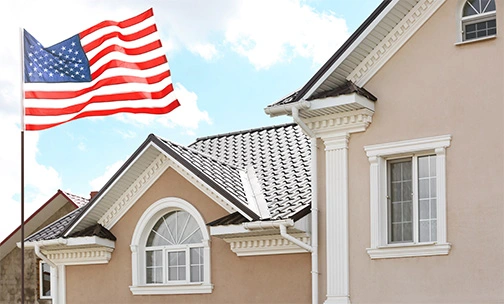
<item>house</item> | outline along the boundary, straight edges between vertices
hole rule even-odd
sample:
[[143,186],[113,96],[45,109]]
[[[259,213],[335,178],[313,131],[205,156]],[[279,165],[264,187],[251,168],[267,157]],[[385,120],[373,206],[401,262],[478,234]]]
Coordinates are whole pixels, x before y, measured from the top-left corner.
[[[21,260],[21,250],[15,245],[21,240],[21,227],[18,227],[0,243],[0,303],[4,304],[11,303],[18,303],[21,298],[20,280],[21,280],[20,266]],[[29,235],[48,226],[49,224],[63,216],[74,213],[74,211],[86,204],[88,200],[79,196],[60,190],[58,190],[52,197],[29,217],[25,220],[24,227],[25,235]],[[43,269],[47,270],[47,265],[40,262],[33,251],[25,251],[25,298],[28,303],[45,303],[43,299],[50,293]]]
[[26,247],[37,249],[52,268],[53,303],[362,303],[504,303],[504,189],[504,137],[502,133],[504,114],[504,45],[497,33],[504,33],[503,0],[389,0],[382,3],[302,88],[265,108],[268,116],[291,115],[295,123],[201,138],[186,148],[151,134],[77,217],[63,224],[57,233],[28,237]]

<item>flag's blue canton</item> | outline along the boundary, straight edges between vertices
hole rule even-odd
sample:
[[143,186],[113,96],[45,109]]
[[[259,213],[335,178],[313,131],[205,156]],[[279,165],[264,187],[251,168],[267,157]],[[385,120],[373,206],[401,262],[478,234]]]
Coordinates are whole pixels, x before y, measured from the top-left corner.
[[91,81],[89,62],[81,45],[79,35],[76,35],[64,41],[49,47],[45,48],[31,35],[26,31],[24,31],[24,57],[25,79],[25,83],[34,82],[50,83],[65,82],[86,82]]

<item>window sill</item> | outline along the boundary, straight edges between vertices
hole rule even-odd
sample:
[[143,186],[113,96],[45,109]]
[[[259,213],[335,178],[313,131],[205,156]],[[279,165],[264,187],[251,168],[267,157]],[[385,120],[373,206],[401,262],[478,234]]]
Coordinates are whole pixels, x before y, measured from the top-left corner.
[[451,244],[447,243],[443,244],[431,243],[425,244],[403,244],[399,245],[397,244],[375,248],[368,248],[367,252],[371,259],[381,259],[394,258],[413,257],[429,256],[442,255],[448,255],[451,248]]
[[179,285],[175,286],[165,285],[139,286],[130,286],[130,290],[133,295],[158,295],[181,294],[201,294],[212,293],[213,288],[213,284],[194,284],[190,285]]
[[490,36],[479,38],[468,40],[462,41],[455,43],[455,46],[458,46],[472,43],[489,40],[496,39],[497,37],[497,35],[492,35]]

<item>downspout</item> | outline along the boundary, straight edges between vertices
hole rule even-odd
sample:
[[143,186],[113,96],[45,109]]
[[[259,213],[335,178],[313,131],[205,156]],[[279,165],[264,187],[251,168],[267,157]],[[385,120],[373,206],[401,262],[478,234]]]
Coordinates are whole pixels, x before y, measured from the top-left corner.
[[311,246],[303,242],[298,239],[287,233],[287,227],[294,227],[294,222],[291,218],[286,220],[281,220],[264,222],[260,221],[256,222],[249,222],[243,223],[243,227],[248,230],[260,230],[275,229],[279,229],[282,237],[304,249],[310,252],[313,250]]
[[[66,240],[62,239],[54,239],[56,240],[40,241],[26,244],[25,248],[33,247],[35,252],[36,256],[40,258],[43,262],[48,264],[51,268],[51,288],[52,300],[51,300],[53,304],[58,304],[65,303],[65,299],[61,300],[58,298],[59,292],[59,267],[46,257],[40,250],[40,246],[55,245],[62,245],[66,244]],[[17,243],[18,247],[20,247],[19,244],[21,243]]]
[[318,182],[317,173],[318,175],[317,166],[317,139],[314,133],[299,117],[299,109],[296,107],[292,107],[292,115],[293,119],[307,134],[311,140],[311,181],[312,191],[311,214],[311,243],[312,251],[311,249],[312,279],[312,303],[317,304],[319,296],[318,293],[318,273],[319,275],[318,267]]

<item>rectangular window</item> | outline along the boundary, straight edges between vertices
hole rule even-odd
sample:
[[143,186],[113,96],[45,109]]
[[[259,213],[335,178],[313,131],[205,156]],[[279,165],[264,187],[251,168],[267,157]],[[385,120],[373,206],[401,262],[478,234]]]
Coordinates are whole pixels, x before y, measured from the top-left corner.
[[40,260],[39,269],[39,274],[40,286],[39,284],[40,292],[40,299],[51,299],[51,269],[50,265],[41,261]]
[[406,158],[396,159],[388,161],[388,208],[389,219],[388,231],[389,243],[426,242],[432,242],[436,241],[437,226],[436,219],[436,155],[427,155],[425,156],[414,156]]
[[485,21],[469,24],[465,24],[465,28],[464,30],[465,36],[465,40],[469,40],[479,38],[495,35],[496,33],[496,19],[492,20]]
[[445,255],[449,253],[451,246],[447,241],[446,237],[446,150],[450,145],[451,139],[450,135],[439,136],[371,145],[364,147],[370,163],[370,182],[371,246],[366,250],[372,259],[393,258],[420,256]]

